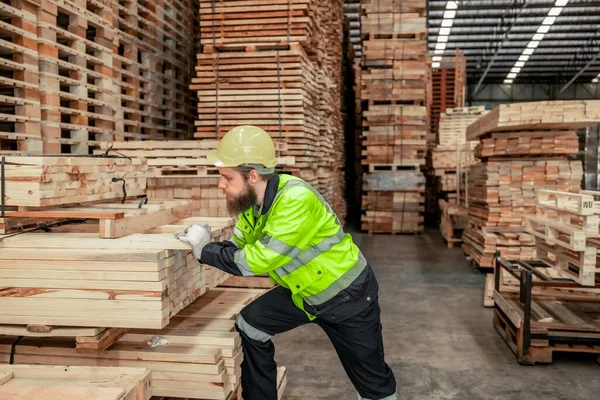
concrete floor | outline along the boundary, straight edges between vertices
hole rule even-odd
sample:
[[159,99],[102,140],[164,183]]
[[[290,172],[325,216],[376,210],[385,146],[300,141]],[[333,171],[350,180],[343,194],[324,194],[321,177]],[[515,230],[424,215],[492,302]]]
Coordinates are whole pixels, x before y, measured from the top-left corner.
[[[492,325],[492,310],[482,308],[484,275],[468,266],[460,248],[447,249],[436,230],[429,230],[421,236],[401,235],[397,236],[353,234],[356,242],[375,269],[379,281],[386,359],[395,374],[398,386],[399,399],[544,399],[600,399],[600,368],[593,357],[571,355],[555,356],[551,365],[521,366]],[[308,325],[277,336],[275,340],[277,362],[287,367],[289,382],[284,396],[285,400],[332,399],[356,399],[356,395],[327,337],[317,326]]]

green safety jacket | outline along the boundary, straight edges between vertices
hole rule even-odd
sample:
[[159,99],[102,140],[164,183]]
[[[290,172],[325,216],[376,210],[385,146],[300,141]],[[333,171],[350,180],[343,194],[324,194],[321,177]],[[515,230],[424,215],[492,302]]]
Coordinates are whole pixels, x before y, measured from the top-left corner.
[[337,217],[330,206],[314,188],[301,179],[289,175],[279,174],[268,181],[262,208],[252,207],[240,214],[232,237],[229,241],[210,243],[204,247],[200,261],[236,275],[248,276],[266,274],[282,286],[290,290],[293,302],[312,319],[321,313],[338,320],[346,314],[359,312],[376,298],[378,286],[370,267],[350,235],[345,233]]

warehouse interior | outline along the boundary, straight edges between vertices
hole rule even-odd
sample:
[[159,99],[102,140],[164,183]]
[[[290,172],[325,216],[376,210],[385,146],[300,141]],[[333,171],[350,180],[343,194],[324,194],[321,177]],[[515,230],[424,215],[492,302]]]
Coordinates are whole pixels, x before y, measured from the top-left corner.
[[[1,0],[0,5],[0,399],[274,400],[341,399],[595,399],[600,389],[596,376],[600,359],[600,0]],[[359,264],[363,255],[378,284],[377,296],[360,287],[379,307],[374,328],[383,338],[375,345],[394,375],[395,393],[372,380],[366,360],[344,358],[331,333],[310,322],[293,329],[257,329],[248,310],[265,294],[284,289],[306,314],[310,288],[312,298],[349,279],[351,266]],[[301,179],[310,192],[311,243],[289,211],[300,199],[268,202],[269,186],[250,202],[256,221],[234,207],[221,173],[242,166],[268,171],[268,163],[245,161],[230,165],[217,158],[239,126],[259,128],[269,140],[252,151],[276,155],[275,173]],[[276,367],[250,377],[256,343],[274,343]],[[332,261],[335,236],[316,242],[325,229],[319,206],[352,248]],[[322,270],[329,275],[348,264],[346,274],[315,295]],[[218,263],[210,265],[201,250],[211,245],[224,246]],[[348,281],[338,294],[346,305],[359,298]],[[272,398],[251,389],[268,374]],[[345,345],[359,349],[373,343],[356,334]],[[198,245],[190,237],[193,230],[206,229],[208,242]],[[271,265],[267,256],[275,241],[281,252]],[[361,307],[349,321],[367,323]],[[264,224],[282,214],[281,228]],[[337,303],[314,318],[320,324]],[[267,251],[252,259],[252,251],[262,245]],[[274,189],[285,199],[285,185]]]

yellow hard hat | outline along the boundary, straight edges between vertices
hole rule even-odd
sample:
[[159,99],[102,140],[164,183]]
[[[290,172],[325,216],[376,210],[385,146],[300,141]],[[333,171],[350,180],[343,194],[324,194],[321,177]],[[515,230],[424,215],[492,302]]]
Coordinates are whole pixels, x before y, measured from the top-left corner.
[[262,129],[255,126],[238,126],[227,132],[220,142],[217,149],[212,151],[207,154],[208,162],[218,167],[235,167],[245,165],[262,165],[267,168],[271,169],[277,165],[277,161],[274,144],[269,134]]

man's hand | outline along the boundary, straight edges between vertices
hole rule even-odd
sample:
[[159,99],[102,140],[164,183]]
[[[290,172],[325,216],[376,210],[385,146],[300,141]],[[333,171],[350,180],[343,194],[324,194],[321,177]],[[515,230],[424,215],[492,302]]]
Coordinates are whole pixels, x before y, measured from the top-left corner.
[[195,224],[188,226],[184,231],[175,233],[174,236],[181,241],[188,244],[192,247],[193,254],[195,258],[199,260],[201,257],[202,250],[206,244],[210,242],[212,238],[211,227],[206,224],[202,225]]

